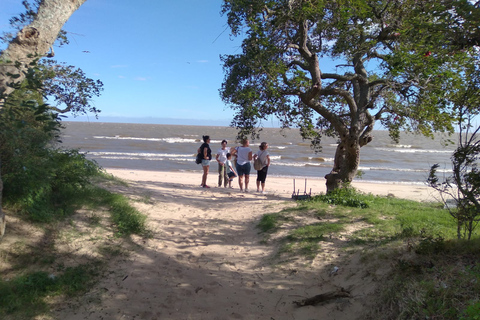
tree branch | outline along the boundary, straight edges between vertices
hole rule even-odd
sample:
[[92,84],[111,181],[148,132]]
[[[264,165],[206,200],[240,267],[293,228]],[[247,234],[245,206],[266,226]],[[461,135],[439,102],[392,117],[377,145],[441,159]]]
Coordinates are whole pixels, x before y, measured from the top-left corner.
[[[45,56],[55,41],[62,27],[69,18],[86,0],[43,0],[40,4],[38,11],[32,23],[18,32],[16,37],[9,44],[7,48],[2,53],[0,57],[0,97],[4,99],[15,90],[8,84],[15,83],[19,83],[24,80],[25,76],[24,72],[28,69],[28,65],[36,59]],[[0,100],[0,109],[2,106],[4,100]],[[13,62],[18,65],[13,65],[7,62]]]

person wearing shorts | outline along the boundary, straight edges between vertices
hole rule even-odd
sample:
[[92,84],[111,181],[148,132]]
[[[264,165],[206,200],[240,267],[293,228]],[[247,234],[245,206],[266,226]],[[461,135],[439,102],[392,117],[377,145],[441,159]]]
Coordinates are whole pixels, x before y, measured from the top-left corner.
[[261,170],[257,170],[257,178],[256,182],[257,188],[257,192],[260,192],[260,184],[262,189],[261,192],[263,195],[265,192],[265,182],[268,171],[268,167],[270,166],[270,158],[269,154],[267,150],[268,149],[268,145],[266,142],[262,142],[259,147],[259,151],[253,156],[254,160],[258,157],[261,161],[263,165],[262,169]]
[[[251,168],[251,164],[250,162],[252,159],[252,150],[249,146],[249,139],[242,139],[242,146],[235,148],[237,158],[236,169],[239,179],[239,183],[240,191],[248,192],[249,177]],[[243,187],[243,178],[245,175],[245,190]]]
[[203,172],[202,178],[201,187],[206,188],[210,188],[206,183],[209,170],[209,167],[212,156],[211,155],[211,150],[209,146],[210,141],[210,137],[207,135],[202,137],[204,142],[200,147],[197,152],[203,154],[202,164]]

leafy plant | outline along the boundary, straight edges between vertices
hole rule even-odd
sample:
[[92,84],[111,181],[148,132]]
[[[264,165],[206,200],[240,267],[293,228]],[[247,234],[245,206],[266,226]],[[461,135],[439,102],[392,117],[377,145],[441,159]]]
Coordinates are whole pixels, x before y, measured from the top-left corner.
[[105,189],[97,187],[89,188],[89,195],[88,197],[90,204],[96,207],[99,206],[107,207],[111,215],[112,219],[118,230],[118,235],[127,236],[133,234],[137,234],[147,236],[150,234],[146,223],[146,216],[131,206],[127,197],[120,194],[113,193]]
[[[480,137],[478,134],[480,130],[480,125],[470,133],[472,127],[471,122],[474,116],[478,115],[478,111],[467,104],[466,106],[459,106],[459,123],[460,127],[459,140],[459,145],[451,157],[453,174],[442,181],[440,181],[437,175],[438,164],[433,165],[430,170],[429,176],[427,181],[431,187],[438,191],[446,207],[450,214],[455,220],[457,224],[457,237],[469,239],[480,221],[480,170],[478,166],[480,159]],[[455,206],[453,209],[448,200],[453,200]]]
[[329,204],[360,208],[368,208],[369,204],[364,200],[361,199],[361,194],[352,187],[346,184],[343,188],[336,189],[324,195],[319,195],[314,197],[311,201],[321,201]]

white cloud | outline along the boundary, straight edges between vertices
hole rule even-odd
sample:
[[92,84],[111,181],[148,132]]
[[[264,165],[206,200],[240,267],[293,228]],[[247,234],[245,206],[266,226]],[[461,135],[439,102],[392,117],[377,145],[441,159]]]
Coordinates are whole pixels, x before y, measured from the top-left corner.
[[207,63],[210,61],[206,60],[197,60],[197,63]]

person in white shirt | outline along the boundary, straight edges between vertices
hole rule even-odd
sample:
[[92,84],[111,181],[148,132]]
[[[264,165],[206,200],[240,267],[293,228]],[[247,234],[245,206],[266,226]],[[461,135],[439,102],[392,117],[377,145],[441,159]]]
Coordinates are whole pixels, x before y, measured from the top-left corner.
[[[252,150],[249,146],[249,139],[242,139],[242,146],[235,148],[235,152],[237,157],[236,164],[236,169],[239,179],[239,183],[240,191],[248,192],[249,177],[251,168],[251,164],[250,162],[252,159]],[[245,190],[243,187],[243,176],[245,176]]]
[[227,188],[228,180],[226,165],[225,164],[227,159],[226,155],[229,151],[227,148],[227,142],[226,140],[222,140],[221,144],[221,148],[219,148],[216,155],[216,159],[218,164],[218,187],[221,187],[223,182],[225,188]]

